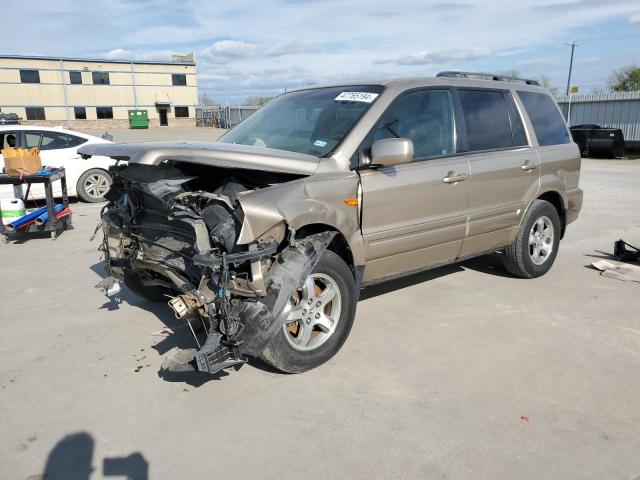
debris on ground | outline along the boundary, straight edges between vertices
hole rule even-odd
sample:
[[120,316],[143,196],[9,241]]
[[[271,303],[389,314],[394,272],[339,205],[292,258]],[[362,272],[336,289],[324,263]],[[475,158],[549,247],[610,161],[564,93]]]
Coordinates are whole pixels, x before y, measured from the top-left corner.
[[167,327],[165,327],[160,330],[156,331],[151,334],[153,336],[157,336],[174,334],[174,332],[171,328]]
[[600,260],[592,263],[592,265],[597,270],[601,271],[601,275],[607,277],[625,281],[631,281],[640,282],[640,266],[632,264],[619,262],[610,260]]

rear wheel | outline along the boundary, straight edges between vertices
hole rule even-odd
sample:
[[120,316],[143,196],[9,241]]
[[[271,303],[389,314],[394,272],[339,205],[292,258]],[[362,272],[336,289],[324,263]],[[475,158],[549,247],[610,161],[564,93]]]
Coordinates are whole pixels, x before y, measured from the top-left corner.
[[350,332],[354,319],[357,300],[357,294],[353,274],[345,262],[337,254],[327,250],[304,282],[293,294],[289,304],[290,312],[283,327],[261,354],[260,358],[270,365],[282,371],[292,373],[300,373],[316,367],[327,361],[336,354],[343,344]]
[[110,175],[105,170],[99,169],[90,169],[79,177],[76,189],[79,198],[86,202],[95,203],[104,201],[104,195],[108,192],[111,187],[112,180]]
[[511,274],[524,278],[534,278],[543,275],[549,271],[555,260],[558,250],[561,231],[561,222],[557,209],[550,203],[543,200],[535,200],[527,212],[522,222],[515,241],[505,249],[504,256],[505,267]]

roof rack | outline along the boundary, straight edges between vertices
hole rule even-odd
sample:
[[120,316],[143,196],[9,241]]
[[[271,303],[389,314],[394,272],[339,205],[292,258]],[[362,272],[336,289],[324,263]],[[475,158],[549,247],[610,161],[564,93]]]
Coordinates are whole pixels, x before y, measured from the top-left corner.
[[539,82],[535,80],[506,76],[495,74],[476,72],[452,71],[442,71],[435,76],[440,77],[465,78],[468,77],[479,77],[496,81],[503,81],[522,82],[528,85],[539,85]]

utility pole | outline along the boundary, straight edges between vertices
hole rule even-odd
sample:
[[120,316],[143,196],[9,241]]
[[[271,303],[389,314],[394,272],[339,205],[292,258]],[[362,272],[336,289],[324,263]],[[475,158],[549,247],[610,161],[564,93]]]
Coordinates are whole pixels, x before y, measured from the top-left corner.
[[567,84],[566,91],[566,95],[569,95],[571,86],[571,81],[572,67],[574,55],[574,50],[577,45],[575,42],[571,42],[573,43],[567,43],[566,45],[571,47],[571,53],[569,70]]

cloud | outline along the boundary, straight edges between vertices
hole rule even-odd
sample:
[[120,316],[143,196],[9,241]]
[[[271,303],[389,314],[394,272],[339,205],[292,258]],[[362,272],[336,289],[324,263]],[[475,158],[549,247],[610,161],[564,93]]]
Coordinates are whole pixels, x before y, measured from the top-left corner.
[[[48,0],[44,2],[26,2],[22,0],[2,0],[6,11],[18,11],[38,28],[38,35],[24,35],[21,22],[4,22],[1,53],[139,60],[170,60],[173,53],[196,52],[199,87],[216,99],[225,100],[252,95],[269,95],[312,82],[335,82],[354,78],[378,78],[435,74],[438,70],[461,69],[495,72],[521,69],[523,75],[536,77],[545,72],[557,84],[565,83],[568,55],[565,42],[576,39],[580,43],[574,64],[576,83],[605,86],[610,72],[637,57],[637,42],[630,31],[604,37],[602,31],[637,29],[640,23],[638,0],[523,0],[505,3],[499,0],[397,0],[383,4],[369,0],[278,0],[266,3],[258,0],[237,0],[229,4],[204,0],[173,1],[169,0],[117,0],[84,2],[85,8],[78,8],[74,0]],[[608,59],[597,67],[584,61],[590,56]],[[528,64],[516,65],[528,59],[542,59]],[[557,62],[548,66],[542,60]]]
[[477,49],[438,51],[424,51],[394,58],[377,60],[373,63],[380,64],[393,64],[401,66],[414,65],[437,65],[447,63],[474,60],[488,56],[492,53],[486,49],[475,48]]
[[125,60],[129,61],[133,60],[142,61],[170,61],[173,55],[180,55],[184,54],[169,50],[158,50],[143,52],[135,52],[127,49],[117,48],[106,52],[95,53],[84,55],[87,58],[100,58],[110,60]]
[[223,40],[217,42],[210,46],[203,49],[199,52],[199,57],[212,63],[225,63],[245,59],[251,57],[280,57],[288,55],[308,54],[321,51],[325,48],[318,44],[310,44],[298,41],[292,41],[271,46],[260,45],[255,43],[250,43],[238,40]]
[[221,40],[205,48],[200,52],[200,56],[213,62],[229,59],[236,59],[253,55],[259,51],[259,46],[253,43],[250,43],[238,40]]
[[611,0],[604,2],[601,0],[574,0],[572,1],[565,1],[536,6],[537,9],[549,11],[561,11],[574,12],[580,10],[589,9],[610,8],[614,6],[619,6],[632,5],[636,0]]
[[447,12],[453,11],[468,10],[476,8],[476,6],[469,4],[464,3],[448,2],[439,3],[427,6],[431,10]]

